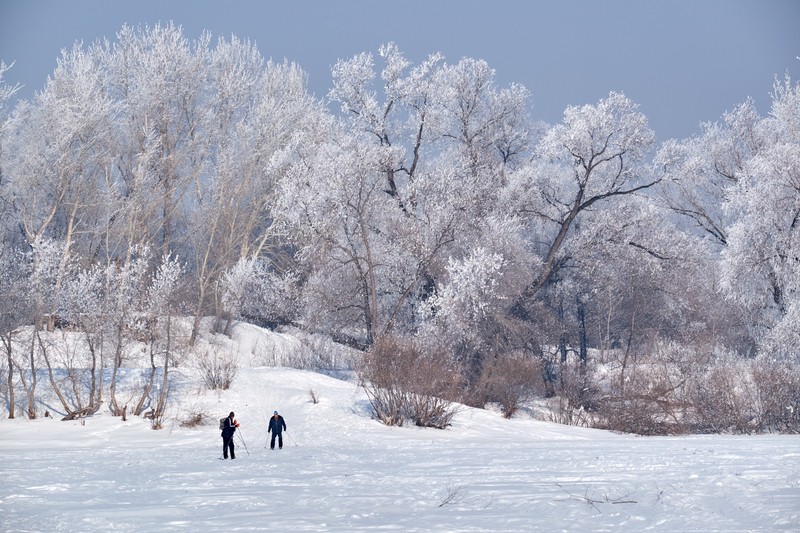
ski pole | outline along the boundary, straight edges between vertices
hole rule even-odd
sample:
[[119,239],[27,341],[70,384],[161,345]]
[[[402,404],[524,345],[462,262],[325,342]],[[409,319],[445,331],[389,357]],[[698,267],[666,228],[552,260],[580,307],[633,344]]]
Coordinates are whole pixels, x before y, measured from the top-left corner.
[[250,455],[245,442],[242,434],[241,433],[241,429],[239,429],[239,437],[245,449],[248,456]]
[[287,436],[289,436],[289,437],[296,447],[297,446],[298,446],[296,442],[290,434],[286,431]]

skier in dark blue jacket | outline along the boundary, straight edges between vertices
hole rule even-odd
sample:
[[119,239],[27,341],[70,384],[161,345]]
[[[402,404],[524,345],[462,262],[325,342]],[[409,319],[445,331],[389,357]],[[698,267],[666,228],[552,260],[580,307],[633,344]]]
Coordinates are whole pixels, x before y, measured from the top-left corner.
[[230,412],[229,416],[225,420],[221,435],[223,439],[223,458],[228,459],[228,451],[230,451],[230,459],[235,459],[234,444],[233,439],[235,431],[240,425],[234,418],[234,412]]
[[286,430],[286,425],[282,416],[278,414],[278,411],[275,411],[269,422],[268,433],[272,433],[270,448],[274,450],[276,438],[277,436],[279,449],[282,449],[283,442],[282,437],[282,431]]

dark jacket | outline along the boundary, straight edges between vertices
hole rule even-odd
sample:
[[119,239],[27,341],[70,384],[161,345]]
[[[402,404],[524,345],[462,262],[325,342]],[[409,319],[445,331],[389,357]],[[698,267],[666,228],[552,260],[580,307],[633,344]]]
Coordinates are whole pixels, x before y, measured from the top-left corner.
[[236,426],[232,417],[228,417],[225,421],[223,429],[221,434],[224,439],[231,439],[236,431]]
[[286,430],[286,425],[284,420],[281,415],[277,415],[277,417],[273,415],[270,419],[269,425],[268,432],[272,432],[276,434],[281,434],[283,430]]

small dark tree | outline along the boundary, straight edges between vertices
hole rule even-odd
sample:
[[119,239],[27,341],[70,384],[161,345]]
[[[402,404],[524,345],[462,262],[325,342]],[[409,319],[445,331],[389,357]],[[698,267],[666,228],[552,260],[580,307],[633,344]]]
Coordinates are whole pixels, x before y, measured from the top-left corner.
[[451,401],[460,395],[462,384],[461,374],[446,352],[436,350],[424,351],[412,342],[396,337],[383,337],[364,355],[359,372],[359,378],[366,392],[375,415],[383,424],[401,426],[408,420],[419,426],[443,429],[449,425],[457,411]]
[[523,353],[513,353],[505,356],[497,356],[484,363],[482,374],[479,387],[485,391],[485,395],[488,401],[499,403],[503,418],[511,418],[519,409],[524,402],[538,393],[542,394],[542,359],[535,359]]

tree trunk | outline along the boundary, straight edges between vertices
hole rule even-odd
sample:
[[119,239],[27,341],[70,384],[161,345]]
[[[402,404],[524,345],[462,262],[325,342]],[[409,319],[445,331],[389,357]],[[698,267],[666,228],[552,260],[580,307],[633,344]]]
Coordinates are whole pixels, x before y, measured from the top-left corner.
[[163,376],[161,389],[158,402],[154,416],[154,427],[159,428],[165,412],[169,386],[168,377],[169,362],[171,355],[171,316],[167,315],[166,336],[166,343],[164,357]]
[[[95,405],[90,405],[79,410],[74,411],[68,414],[60,420],[65,421],[73,420],[77,418],[82,418],[91,415],[95,414],[99,409],[99,404]],[[47,412],[45,416],[49,416]]]
[[560,224],[559,231],[549,249],[541,272],[533,284],[526,289],[527,295],[534,296],[551,278],[558,270],[556,259],[558,253],[572,224],[582,208],[582,201],[584,194],[584,189],[581,187],[575,197],[571,210]]
[[45,360],[48,371],[49,379],[51,386],[59,399],[68,417],[77,411],[71,407],[64,396],[54,378],[52,368],[46,348],[40,336],[38,330],[36,333],[36,337]]
[[116,390],[118,371],[121,365],[122,353],[122,327],[120,324],[117,328],[117,335],[113,366],[110,389],[112,412],[113,416],[120,416],[121,412],[116,397]]
[[150,343],[150,350],[151,368],[148,382],[143,391],[142,395],[133,412],[133,415],[140,416],[146,400],[149,396],[153,385],[156,368],[154,357],[155,340],[153,336],[151,336]]
[[205,287],[201,280],[201,283],[198,300],[189,341],[189,346],[194,346],[198,337],[199,333],[202,314],[203,305],[203,301],[205,294]]
[[97,386],[96,368],[97,359],[94,341],[89,333],[86,333],[86,337],[88,348],[90,352],[92,361],[90,372],[91,383],[90,381],[89,402],[89,406],[95,405],[96,400]]
[[226,323],[223,332],[223,334],[229,337],[230,339],[231,335],[232,328],[233,322],[233,313],[227,313],[226,319]]
[[581,366],[585,366],[587,362],[588,352],[588,347],[585,320],[585,306],[579,299],[577,308],[579,328],[579,358]]
[[219,222],[219,216],[216,216],[212,225],[207,245],[201,262],[199,266],[198,280],[199,288],[198,300],[192,329],[189,341],[189,346],[194,346],[199,332],[200,323],[207,287],[210,282],[209,278],[213,277],[213,272],[210,272],[209,264],[211,251],[214,244]]
[[74,368],[67,368],[67,375],[71,383],[74,401],[74,410],[81,411],[84,407],[81,397],[81,393],[79,385],[82,381],[80,378],[79,371]]
[[35,406],[35,393],[37,382],[35,359],[35,350],[36,334],[32,332],[30,351],[29,355],[30,359],[31,377],[31,386],[27,389],[28,411],[28,418],[33,419],[37,418]]
[[631,349],[632,341],[635,319],[635,314],[632,314],[628,340],[626,344],[626,349],[622,363],[620,373],[620,395],[624,397],[625,385],[625,375],[629,360]]
[[15,401],[13,381],[13,367],[14,367],[12,355],[13,352],[12,347],[12,333],[9,332],[8,335],[0,335],[7,353],[8,372],[7,381],[8,392],[9,398],[8,419],[15,419]]
[[359,220],[359,226],[363,245],[366,253],[367,269],[366,273],[367,277],[365,280],[368,300],[367,303],[369,311],[368,318],[368,343],[372,343],[378,330],[377,282],[375,276],[374,262],[371,248],[369,240],[369,236],[364,217],[360,215]]
[[104,340],[104,332],[103,328],[99,328],[99,338],[98,342],[100,350],[100,368],[97,385],[97,404],[100,405],[103,401],[104,372],[105,364],[105,359],[104,355],[105,351]]

